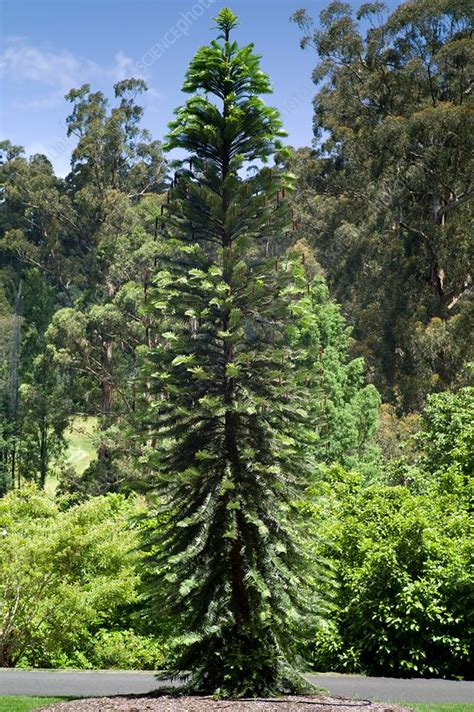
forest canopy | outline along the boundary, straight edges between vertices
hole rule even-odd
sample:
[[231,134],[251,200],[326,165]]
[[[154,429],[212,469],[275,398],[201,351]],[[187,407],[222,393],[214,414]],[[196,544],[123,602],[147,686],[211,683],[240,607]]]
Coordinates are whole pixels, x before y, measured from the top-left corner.
[[[473,65],[472,8],[465,0],[412,0],[390,12],[379,2],[359,7],[333,1],[313,20],[311,8],[296,10],[290,19],[301,31],[301,49],[314,55],[313,144],[299,149],[286,145],[284,126],[254,45],[235,42],[238,17],[227,7],[214,18],[213,38],[192,57],[181,88],[185,97],[159,141],[142,125],[147,82],[133,77],[115,83],[112,100],[89,84],[69,89],[66,132],[76,140],[67,176],[60,177],[45,154],[30,155],[6,139],[0,145],[0,666],[165,668],[178,678],[190,670],[189,690],[223,696],[271,695],[308,689],[300,671],[311,669],[379,675],[472,678],[473,629],[472,517],[474,390],[472,386]],[[58,619],[70,621],[68,631],[59,632]]]

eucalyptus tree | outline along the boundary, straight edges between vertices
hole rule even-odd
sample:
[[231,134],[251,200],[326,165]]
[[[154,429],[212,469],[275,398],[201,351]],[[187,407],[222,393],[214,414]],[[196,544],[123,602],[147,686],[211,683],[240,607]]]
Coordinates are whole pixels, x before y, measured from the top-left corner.
[[[148,395],[144,418],[146,438],[156,446],[150,461],[156,471],[160,504],[150,518],[143,547],[148,552],[150,613],[157,619],[170,618],[177,635],[170,671],[176,676],[191,671],[190,689],[224,695],[264,695],[303,688],[304,680],[294,671],[293,637],[307,614],[314,614],[318,604],[309,583],[311,572],[297,505],[313,468],[314,425],[311,404],[317,393],[319,373],[308,365],[304,349],[295,343],[294,325],[310,317],[310,295],[302,262],[285,255],[272,255],[272,244],[293,228],[287,199],[293,176],[265,164],[281,148],[282,126],[277,110],[266,105],[260,96],[271,91],[269,79],[262,71],[252,45],[239,47],[230,35],[239,22],[229,9],[223,9],[215,19],[219,37],[200,49],[191,62],[182,88],[191,95],[170,125],[167,148],[181,148],[190,155],[179,166],[163,210],[161,247],[150,305],[156,328],[156,346],[150,349],[145,369]],[[244,177],[244,167],[259,160],[264,165]]]
[[[24,323],[22,330],[23,339],[34,332],[37,338],[18,348],[20,382],[24,386],[16,399],[25,406],[17,413],[37,411],[27,424],[28,432],[36,431],[36,423],[55,423],[54,429],[46,425],[34,442],[40,443],[38,453],[25,432],[21,434],[30,464],[37,460],[50,435],[58,436],[58,427],[68,419],[55,417],[64,408],[45,414],[46,403],[56,400],[55,389],[60,382],[67,383],[72,399],[63,399],[70,407],[69,416],[80,413],[98,416],[103,431],[133,409],[133,387],[129,384],[134,374],[137,347],[146,340],[146,324],[140,311],[148,270],[153,266],[154,208],[165,171],[160,145],[141,126],[143,111],[137,98],[147,89],[143,80],[127,79],[114,86],[115,101],[111,102],[100,92],[95,92],[87,85],[71,90],[66,97],[73,107],[66,121],[68,135],[77,142],[72,154],[71,171],[65,179],[57,177],[49,160],[44,156],[23,157],[21,148],[6,142],[0,143],[2,195],[0,206],[0,271],[12,310],[23,280],[36,269],[42,276],[41,289],[43,294],[54,288],[54,303],[45,308],[41,334],[35,324]],[[112,449],[103,436],[98,449],[100,458],[109,463]],[[43,481],[45,458],[41,455],[41,477]],[[49,346],[44,337],[49,325]],[[36,370],[36,378],[28,377]]]
[[472,214],[473,186],[472,6],[463,0],[438,0],[432,3],[416,0],[402,4],[389,14],[382,3],[365,3],[356,11],[344,2],[332,2],[322,10],[318,23],[313,23],[308,13],[300,9],[293,17],[303,31],[302,47],[313,47],[318,57],[313,77],[317,87],[314,102],[314,126],[318,149],[313,161],[300,155],[302,214],[337,298],[347,310],[384,396],[406,410],[420,407],[428,390],[462,384],[460,376],[470,345],[465,336],[472,313]]

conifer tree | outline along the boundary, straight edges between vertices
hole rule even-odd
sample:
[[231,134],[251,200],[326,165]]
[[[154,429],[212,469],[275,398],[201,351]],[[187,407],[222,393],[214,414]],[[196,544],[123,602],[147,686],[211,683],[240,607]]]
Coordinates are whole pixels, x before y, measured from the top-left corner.
[[365,384],[363,358],[350,358],[351,327],[346,324],[340,305],[330,299],[330,293],[320,267],[306,242],[300,239],[294,245],[293,250],[301,254],[310,284],[310,307],[304,319],[294,324],[293,331],[295,342],[305,349],[308,361],[306,366],[319,374],[319,390],[313,394],[312,403],[316,425],[317,440],[314,451],[318,464],[338,463],[349,469],[355,468],[368,474],[377,459],[377,450],[372,439],[378,423],[380,397],[373,384]]
[[[266,106],[259,95],[272,91],[251,44],[241,48],[229,38],[238,20],[228,8],[217,15],[218,38],[197,52],[187,71],[183,89],[192,95],[171,121],[167,147],[184,149],[190,157],[180,163],[162,210],[162,246],[149,303],[157,329],[156,344],[149,352],[145,369],[147,383],[146,436],[156,447],[152,460],[158,476],[159,505],[149,519],[144,547],[148,553],[150,610],[155,620],[172,619],[177,638],[170,672],[177,676],[192,671],[188,689],[225,696],[267,695],[304,689],[305,682],[296,672],[291,640],[308,615],[319,607],[310,585],[315,570],[309,560],[297,505],[314,466],[311,453],[315,438],[310,406],[320,375],[308,368],[304,350],[294,342],[294,324],[310,318],[310,292],[300,257],[274,256],[271,246],[293,227],[287,199],[293,176],[265,163],[281,150],[282,125],[277,110]],[[244,167],[256,159],[264,164],[244,176]]]

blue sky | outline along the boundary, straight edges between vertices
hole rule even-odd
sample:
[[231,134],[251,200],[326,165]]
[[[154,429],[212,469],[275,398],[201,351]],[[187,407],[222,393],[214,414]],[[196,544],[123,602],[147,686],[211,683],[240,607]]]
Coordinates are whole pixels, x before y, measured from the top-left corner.
[[257,52],[262,55],[262,67],[272,78],[274,95],[266,99],[281,110],[289,136],[288,142],[295,146],[309,145],[312,138],[312,114],[311,99],[314,92],[310,74],[315,63],[314,51],[299,48],[300,31],[288,18],[294,10],[304,5],[315,18],[326,3],[312,0],[236,0],[227,3],[220,0],[0,0],[2,45],[0,52],[0,71],[2,75],[2,103],[1,136],[26,147],[27,153],[41,152],[49,156],[60,176],[67,172],[73,142],[65,140],[64,123],[70,105],[63,98],[69,89],[86,83],[109,94],[115,81],[132,76],[142,76],[151,88],[144,100],[145,110],[143,125],[151,131],[154,138],[162,139],[173,111],[184,100],[180,90],[186,68],[196,49],[213,38],[212,19],[223,5],[229,4],[239,16],[241,24],[235,36],[241,43],[254,42]]

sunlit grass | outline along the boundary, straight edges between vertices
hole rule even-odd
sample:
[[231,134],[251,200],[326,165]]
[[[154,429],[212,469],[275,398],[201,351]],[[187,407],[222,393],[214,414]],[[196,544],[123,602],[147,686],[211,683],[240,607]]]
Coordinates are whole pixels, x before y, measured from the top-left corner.
[[[76,417],[71,422],[64,435],[67,445],[65,454],[67,466],[72,467],[77,474],[82,474],[96,457],[97,453],[96,446],[94,442],[94,434],[97,423],[97,418],[93,417]],[[52,469],[46,480],[46,491],[54,495],[57,487],[58,481],[56,472]]]
[[94,433],[98,420],[94,417],[77,417],[72,422],[65,434],[65,438],[67,442],[67,462],[78,474],[82,474],[96,457],[96,447],[94,443]]
[[70,697],[63,697],[59,698],[55,697],[32,697],[0,696],[0,712],[28,712],[31,710],[35,710],[53,703],[71,699]]
[[400,703],[407,707],[416,711],[417,712],[474,712],[474,703],[404,703]]

